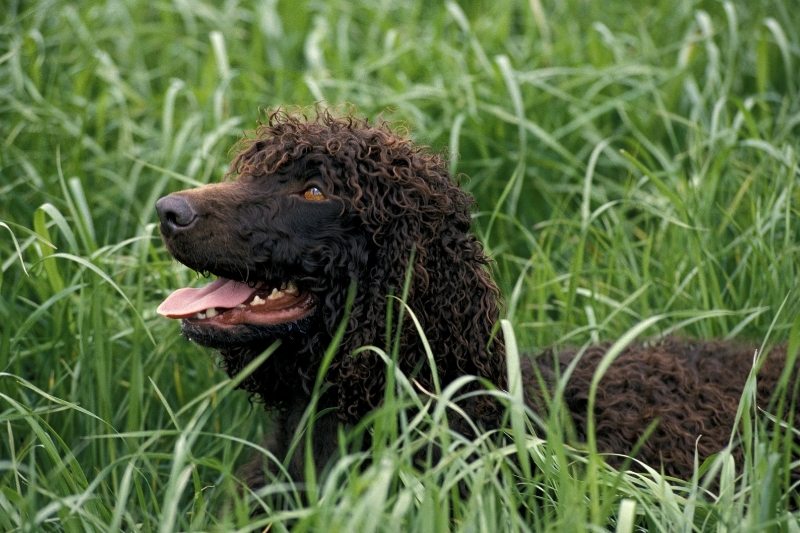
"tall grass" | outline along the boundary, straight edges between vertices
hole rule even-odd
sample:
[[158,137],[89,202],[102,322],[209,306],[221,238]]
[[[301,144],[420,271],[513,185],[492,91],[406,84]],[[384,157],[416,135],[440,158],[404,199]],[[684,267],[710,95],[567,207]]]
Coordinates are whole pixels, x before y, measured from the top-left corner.
[[[364,116],[381,116],[407,128],[415,139],[445,153],[477,201],[476,228],[492,255],[506,302],[504,328],[520,348],[509,355],[512,362],[544,345],[618,341],[673,332],[701,337],[741,337],[771,343],[800,344],[797,294],[800,106],[800,16],[792,0],[608,2],[513,0],[447,2],[342,0],[299,2],[260,1],[84,2],[7,0],[0,16],[0,451],[0,530],[284,530],[598,530],[799,530],[796,490],[788,473],[797,468],[778,441],[796,436],[797,427],[768,432],[770,423],[745,393],[740,410],[745,463],[736,465],[727,449],[699,468],[698,476],[685,484],[657,473],[617,473],[594,451],[567,448],[560,416],[526,412],[511,390],[507,435],[460,436],[447,430],[460,383],[439,391],[418,391],[398,375],[384,407],[342,440],[343,447],[370,430],[370,453],[346,454],[327,477],[296,487],[279,478],[260,495],[240,494],[235,468],[259,449],[259,435],[270,430],[262,416],[220,373],[208,353],[180,339],[174,325],[155,317],[154,307],[171,289],[193,282],[193,275],[170,260],[158,239],[152,203],[166,192],[219,179],[229,158],[229,148],[270,106],[352,103]],[[282,506],[251,522],[248,498]],[[426,469],[412,461],[435,447]],[[418,416],[407,418],[406,405],[418,405]]]

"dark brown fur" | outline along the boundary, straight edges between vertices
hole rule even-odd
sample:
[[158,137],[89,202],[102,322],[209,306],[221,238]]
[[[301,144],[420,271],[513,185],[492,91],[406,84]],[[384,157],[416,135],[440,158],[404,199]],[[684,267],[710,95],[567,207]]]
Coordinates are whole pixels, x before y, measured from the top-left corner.
[[[594,417],[597,450],[614,454],[627,454],[641,443],[636,459],[677,478],[688,479],[693,473],[696,454],[700,462],[730,444],[738,444],[732,429],[745,385],[756,363],[757,346],[727,341],[702,341],[674,338],[668,338],[646,344],[633,344],[620,353],[601,379],[595,400]],[[587,439],[589,388],[601,359],[606,355],[609,344],[591,347],[579,355],[574,349],[557,352],[550,350],[538,356],[535,364],[551,393],[560,375],[564,375],[576,355],[580,358],[564,389],[563,400],[581,442]],[[786,353],[784,345],[761,354],[756,384],[756,406],[772,410],[771,399],[784,368]],[[529,401],[539,412],[546,408],[545,393],[534,387],[529,389]],[[610,454],[607,461],[619,466],[624,459]],[[794,427],[800,427],[800,413],[795,402]],[[640,443],[643,433],[651,424],[654,428],[645,441]],[[525,361],[526,373],[534,374],[530,361]],[[741,458],[741,448],[737,447],[733,456]]]
[[[326,413],[314,426],[314,456],[317,467],[323,467],[337,449],[337,425],[354,424],[382,402],[386,364],[371,350],[358,350],[367,344],[386,349],[398,335],[401,343],[398,361],[400,369],[430,391],[434,384],[420,336],[407,316],[397,331],[398,303],[389,296],[401,294],[408,269],[412,279],[405,301],[418,319],[434,355],[437,375],[443,386],[464,375],[479,375],[503,390],[507,383],[503,341],[492,333],[499,316],[498,291],[487,270],[488,260],[479,241],[470,232],[472,198],[453,182],[442,159],[393,132],[385,125],[322,114],[312,121],[277,112],[243,144],[230,167],[229,181],[179,193],[198,214],[197,222],[186,228],[162,230],[169,250],[179,261],[194,269],[245,281],[292,279],[317,298],[317,312],[298,323],[272,327],[248,327],[226,332],[209,332],[184,323],[184,333],[193,340],[220,350],[226,370],[233,376],[278,338],[282,343],[268,360],[242,383],[242,387],[264,401],[274,420],[267,446],[278,458],[284,458],[301,415],[309,403],[323,355],[345,313],[348,287],[356,287],[342,342],[326,373],[317,411]],[[669,340],[650,346],[636,345],[623,353],[602,380],[596,403],[597,442],[599,450],[627,454],[653,420],[659,423],[636,457],[675,476],[690,477],[696,440],[701,459],[728,444],[739,399],[753,360],[753,348],[732,343]],[[588,349],[568,381],[563,399],[576,425],[579,440],[585,438],[588,387],[604,347]],[[563,351],[557,359],[549,352],[523,363],[528,403],[540,412],[548,408],[534,376],[535,366],[551,389],[575,353]],[[463,406],[476,423],[488,428],[502,420],[502,407],[484,395],[476,395]],[[759,405],[766,406],[782,369],[784,353],[780,348],[769,355],[759,382]],[[329,201],[313,205],[298,199],[298,192],[310,184],[322,188]],[[288,459],[289,472],[296,480],[303,477],[302,451]],[[260,463],[246,474],[251,487],[265,483]],[[387,310],[394,308],[394,323],[387,336]]]

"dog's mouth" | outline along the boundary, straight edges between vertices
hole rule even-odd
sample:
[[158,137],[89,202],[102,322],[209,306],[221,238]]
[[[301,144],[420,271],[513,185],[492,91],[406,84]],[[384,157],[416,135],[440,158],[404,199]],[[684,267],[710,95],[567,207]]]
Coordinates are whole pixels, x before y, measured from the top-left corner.
[[158,314],[173,319],[181,319],[199,326],[226,327],[242,325],[269,326],[296,322],[310,315],[314,311],[316,299],[311,293],[302,290],[292,281],[275,284],[261,282],[253,285],[221,277],[202,288],[181,288],[169,295],[157,308]]

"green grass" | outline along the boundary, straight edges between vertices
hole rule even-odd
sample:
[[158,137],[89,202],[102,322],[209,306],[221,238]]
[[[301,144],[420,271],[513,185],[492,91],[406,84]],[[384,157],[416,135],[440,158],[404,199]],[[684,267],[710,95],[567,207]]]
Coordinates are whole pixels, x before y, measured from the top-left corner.
[[[476,228],[492,255],[506,301],[505,316],[522,353],[511,352],[510,362],[545,345],[627,340],[674,331],[684,335],[800,343],[798,291],[800,176],[800,14],[793,0],[605,2],[530,0],[452,2],[345,0],[298,2],[6,1],[0,22],[0,531],[208,530],[443,531],[449,530],[798,531],[797,488],[790,488],[791,460],[778,444],[799,429],[768,434],[747,393],[741,405],[744,465],[735,465],[727,451],[712,459],[688,484],[650,474],[615,473],[595,453],[565,448],[561,420],[524,412],[511,390],[508,438],[465,439],[447,431],[448,401],[459,396],[457,384],[433,398],[405,386],[401,375],[384,408],[342,442],[373,430],[371,453],[346,456],[325,480],[308,479],[309,501],[284,482],[272,484],[266,497],[287,500],[285,508],[251,522],[234,473],[269,429],[259,411],[220,373],[209,354],[180,338],[174,324],[156,317],[153,309],[168,291],[194,279],[168,257],[158,237],[152,204],[163,193],[219,179],[230,156],[229,147],[273,105],[353,104],[366,117],[382,116],[407,128],[415,139],[445,153],[477,200]],[[434,444],[448,451],[422,470],[410,458]],[[401,407],[415,403],[424,409],[410,420]]]

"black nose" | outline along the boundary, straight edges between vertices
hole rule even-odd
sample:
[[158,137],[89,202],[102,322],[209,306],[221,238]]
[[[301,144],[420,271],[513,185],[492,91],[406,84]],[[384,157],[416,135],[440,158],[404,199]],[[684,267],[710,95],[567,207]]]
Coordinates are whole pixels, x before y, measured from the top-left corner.
[[156,210],[160,219],[162,232],[168,235],[189,228],[197,218],[197,214],[188,199],[178,194],[173,194],[161,198],[156,203]]

